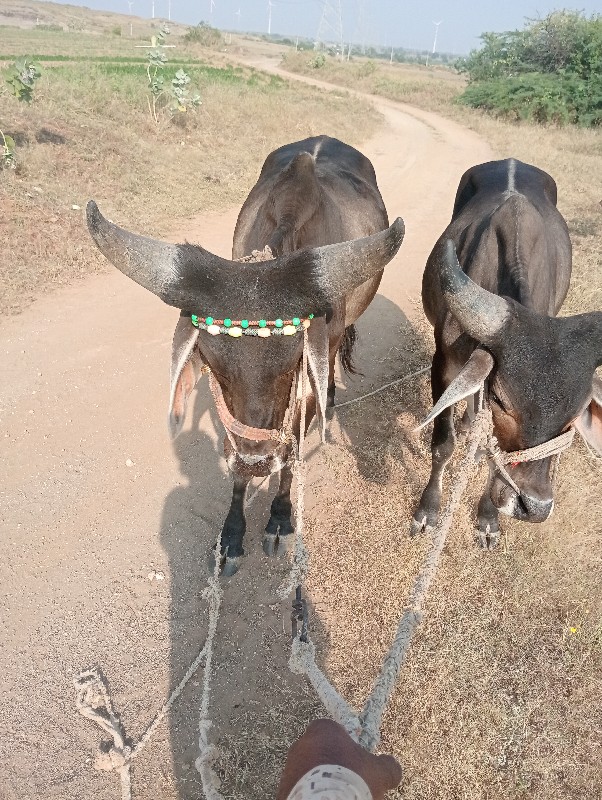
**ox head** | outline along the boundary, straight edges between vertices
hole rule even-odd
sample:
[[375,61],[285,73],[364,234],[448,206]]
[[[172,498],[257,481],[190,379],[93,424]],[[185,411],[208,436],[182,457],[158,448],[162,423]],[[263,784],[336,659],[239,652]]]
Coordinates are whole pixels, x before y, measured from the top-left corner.
[[[193,326],[189,316],[256,320],[315,316],[308,331],[309,377],[319,419],[323,428],[329,367],[329,323],[338,319],[343,333],[344,297],[353,289],[377,275],[394,256],[403,240],[404,224],[400,218],[387,229],[368,237],[338,244],[300,250],[266,262],[242,263],[221,258],[194,244],[172,245],[128,232],[103,218],[93,200],[87,206],[88,229],[101,252],[123,273],[182,312],[174,337],[171,372],[170,431],[174,438],[182,428],[188,398],[205,364],[210,368],[221,388],[227,408],[234,418],[248,426],[279,430],[282,426],[303,349],[303,335],[235,338],[225,335],[214,336]],[[280,469],[288,456],[288,445],[265,441],[256,442],[236,437],[236,447],[244,464],[225,441],[229,466],[235,471],[263,475]]]
[[[479,343],[464,367],[442,395],[425,422],[430,421],[445,408],[475,393],[486,381],[486,398],[491,409],[495,434],[502,450],[512,452],[536,446],[553,439],[573,425],[593,449],[602,455],[602,382],[595,374],[595,369],[602,364],[602,313],[597,312],[570,317],[557,318],[539,314],[512,300],[491,293],[474,283],[461,269],[452,240],[447,240],[440,245],[438,264],[441,288],[448,308],[455,320],[453,339],[467,336]],[[493,476],[490,492],[493,503],[502,512],[520,519],[536,522],[546,520],[553,508],[553,457],[508,466],[508,471],[519,490],[518,494],[499,473]]]

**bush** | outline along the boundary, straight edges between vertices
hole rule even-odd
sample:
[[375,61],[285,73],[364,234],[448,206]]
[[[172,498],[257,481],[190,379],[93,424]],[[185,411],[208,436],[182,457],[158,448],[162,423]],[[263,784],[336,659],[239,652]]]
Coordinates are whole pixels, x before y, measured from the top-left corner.
[[326,63],[326,58],[325,54],[321,53],[317,53],[316,55],[311,58],[308,62],[308,66],[314,69],[318,69],[323,67]]
[[581,12],[557,11],[540,20],[530,20],[524,30],[501,33],[486,33],[482,35],[483,47],[456,63],[457,70],[468,75],[470,83],[460,102],[504,116],[541,122],[572,123],[586,126],[601,125],[602,81],[602,16],[597,15],[587,18]]
[[220,31],[210,26],[207,22],[201,21],[197,26],[189,28],[183,38],[185,42],[190,43],[199,44],[205,47],[212,48],[221,47],[224,42],[223,37]]
[[556,76],[532,73],[509,78],[477,82],[470,85],[459,99],[461,103],[490,112],[497,116],[517,120],[526,120],[537,123],[572,124],[588,127],[602,125],[602,77],[585,81],[576,76]]

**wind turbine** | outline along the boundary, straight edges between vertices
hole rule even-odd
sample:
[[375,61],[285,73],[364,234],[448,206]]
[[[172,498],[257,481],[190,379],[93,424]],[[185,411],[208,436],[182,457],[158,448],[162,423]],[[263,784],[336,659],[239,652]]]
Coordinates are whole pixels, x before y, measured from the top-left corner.
[[155,17],[155,0],[152,0],[151,5],[152,13],[151,15],[153,20]]
[[272,0],[268,0],[268,35],[272,34],[271,33],[272,10]]
[[168,0],[168,21],[171,21],[171,1],[173,0]]
[[235,15],[237,19],[237,29],[240,30],[240,20],[241,12],[240,7],[235,13]]
[[214,0],[210,0],[210,22],[212,25],[213,17],[213,12],[215,7],[215,3]]
[[[432,54],[434,54],[436,50],[436,46],[439,26],[442,24],[443,20],[437,21],[433,21],[433,25],[435,26],[435,31],[433,44],[432,49]],[[429,55],[427,52],[426,62],[426,66],[428,66],[429,59]]]
[[[133,0],[127,0],[129,15],[131,16],[132,12]],[[133,33],[133,28],[132,21],[130,18],[130,25],[129,23],[130,31],[130,37],[132,37]]]
[[439,26],[442,24],[443,20],[441,20],[438,22],[433,21],[433,23],[435,27],[435,32],[432,51],[433,55],[435,53]]

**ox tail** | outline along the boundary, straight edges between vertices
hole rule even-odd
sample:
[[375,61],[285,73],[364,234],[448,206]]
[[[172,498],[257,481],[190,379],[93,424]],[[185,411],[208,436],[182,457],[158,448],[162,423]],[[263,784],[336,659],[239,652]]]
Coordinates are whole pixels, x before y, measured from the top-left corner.
[[353,352],[357,337],[357,331],[353,324],[346,327],[344,335],[339,348],[339,354],[341,365],[345,373],[349,375],[355,375],[360,374],[356,368],[353,359]]

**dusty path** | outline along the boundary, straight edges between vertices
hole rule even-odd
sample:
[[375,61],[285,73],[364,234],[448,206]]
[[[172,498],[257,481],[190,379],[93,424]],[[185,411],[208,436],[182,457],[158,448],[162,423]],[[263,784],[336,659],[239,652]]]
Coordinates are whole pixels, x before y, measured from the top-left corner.
[[[220,457],[222,436],[209,403],[207,386],[201,385],[184,433],[172,446],[165,432],[170,341],[177,313],[120,275],[111,273],[56,293],[5,324],[0,333],[3,482],[0,514],[4,547],[1,567],[3,629],[0,650],[3,701],[0,708],[0,797],[4,800],[51,798],[113,800],[120,796],[116,777],[93,771],[91,760],[100,732],[75,714],[72,678],[81,669],[98,663],[109,680],[113,699],[129,736],[136,740],[195,655],[206,630],[205,606],[199,592],[205,581],[205,554],[223,519],[231,486]],[[215,735],[230,753],[226,762],[230,797],[266,797],[286,745],[314,711],[313,700],[286,670],[289,607],[275,603],[274,594],[285,568],[262,557],[260,543],[270,496],[263,491],[250,513],[246,544],[249,555],[241,572],[229,582],[218,650],[215,686]],[[390,218],[404,216],[408,233],[399,255],[387,270],[378,298],[360,323],[360,365],[366,376],[338,395],[342,401],[405,371],[401,332],[417,309],[421,271],[432,243],[449,218],[456,184],[465,167],[491,157],[490,149],[473,134],[438,116],[376,101],[386,121],[379,134],[362,148],[374,164]],[[198,681],[194,681],[133,769],[135,800],[199,798],[199,782],[194,768]],[[180,223],[173,238],[187,237],[222,255],[228,255],[237,209]],[[330,491],[326,458],[312,458],[309,527],[316,531]],[[315,614],[316,634],[327,648],[326,612]]]

